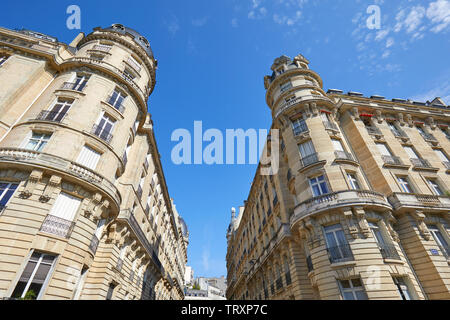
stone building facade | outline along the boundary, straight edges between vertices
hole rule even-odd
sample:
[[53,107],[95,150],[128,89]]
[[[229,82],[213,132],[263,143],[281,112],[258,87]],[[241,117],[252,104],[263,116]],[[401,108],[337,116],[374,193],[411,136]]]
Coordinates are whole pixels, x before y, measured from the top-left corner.
[[450,224],[450,108],[439,98],[425,103],[399,99],[388,100],[381,96],[366,97],[357,92],[343,93],[340,89],[324,91],[321,77],[309,68],[309,61],[300,54],[293,59],[285,56],[276,59],[272,67],[273,75],[265,77],[266,101],[271,110],[273,121],[271,129],[279,129],[279,143],[272,143],[275,130],[269,136],[265,147],[268,153],[279,152],[279,171],[272,175],[262,175],[259,164],[246,202],[237,215],[234,210],[227,234],[228,243],[227,256],[228,299],[450,299],[449,232]]
[[88,35],[80,33],[69,45],[59,42],[56,38],[32,31],[0,29],[0,299],[183,299],[184,268],[187,261],[188,230],[169,195],[156,143],[147,101],[154,88],[157,64],[147,39],[135,31],[119,24],[106,28],[96,28]]

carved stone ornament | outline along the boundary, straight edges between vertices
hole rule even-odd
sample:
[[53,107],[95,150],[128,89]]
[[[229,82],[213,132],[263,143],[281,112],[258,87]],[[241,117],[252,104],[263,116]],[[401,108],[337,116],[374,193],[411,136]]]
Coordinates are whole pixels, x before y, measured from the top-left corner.
[[39,201],[44,202],[48,202],[50,199],[55,189],[60,185],[62,178],[59,176],[53,175],[49,180],[49,181],[45,189],[43,194],[40,196]]
[[355,239],[358,237],[358,229],[354,221],[353,216],[353,211],[352,213],[351,209],[348,209],[343,211],[343,213],[346,220],[349,231],[352,237]]
[[42,178],[43,174],[43,172],[38,170],[33,170],[30,175],[26,184],[19,196],[24,199],[29,198],[33,193],[38,183]]
[[416,211],[412,213],[412,215],[416,222],[420,233],[424,239],[428,241],[429,240],[431,239],[431,235],[424,221],[425,219],[425,215],[420,211]]

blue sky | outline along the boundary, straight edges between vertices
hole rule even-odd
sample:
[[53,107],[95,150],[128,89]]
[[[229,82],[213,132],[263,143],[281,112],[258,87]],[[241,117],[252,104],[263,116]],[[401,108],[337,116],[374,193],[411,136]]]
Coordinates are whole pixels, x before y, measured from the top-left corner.
[[[174,165],[171,160],[171,151],[176,143],[171,141],[171,133],[179,127],[192,131],[194,120],[202,120],[204,129],[215,128],[221,130],[239,128],[267,129],[271,122],[270,112],[265,102],[263,76],[271,73],[270,68],[274,59],[283,54],[294,56],[301,53],[311,61],[310,67],[321,75],[325,89],[334,88],[361,92],[368,96],[377,94],[392,98],[409,98],[422,101],[440,96],[450,105],[450,1],[380,0],[255,0],[125,1],[73,1],[8,1],[2,4],[0,15],[0,25],[7,28],[25,28],[56,36],[60,41],[69,43],[79,31],[66,29],[66,8],[73,3],[81,7],[81,31],[88,33],[95,27],[120,23],[135,29],[147,37],[159,62],[156,88],[149,100],[149,110],[155,123],[156,135],[170,194],[187,223],[190,231],[189,264],[193,266],[196,276],[225,276],[226,231],[230,218],[230,207],[241,205],[246,198],[256,169],[256,165]],[[368,29],[365,21],[370,17],[366,10],[371,5],[378,5],[381,10],[381,29]]]

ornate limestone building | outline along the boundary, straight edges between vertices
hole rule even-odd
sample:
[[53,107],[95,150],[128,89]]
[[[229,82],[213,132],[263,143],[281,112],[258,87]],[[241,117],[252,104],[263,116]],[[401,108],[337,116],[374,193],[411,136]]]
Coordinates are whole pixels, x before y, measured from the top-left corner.
[[339,90],[324,91],[321,77],[309,68],[309,61],[299,54],[293,60],[285,56],[276,59],[272,67],[273,75],[265,77],[266,101],[271,110],[273,120],[272,129],[279,129],[279,146],[271,143],[273,134],[267,138],[266,148],[269,153],[279,152],[279,171],[273,175],[261,175],[259,165],[246,202],[237,215],[233,212],[227,236],[228,299],[450,299],[449,233],[450,223],[450,108],[439,98],[425,103],[399,99],[388,100],[381,96],[366,97],[356,92],[343,93]]
[[183,276],[187,258],[188,230],[169,196],[153,130],[153,123],[147,109],[147,101],[154,88],[157,64],[148,41],[136,31],[119,24],[106,28],[96,28],[89,35],[79,34],[70,45],[59,42],[56,38],[32,31],[0,29],[0,299],[183,299]]

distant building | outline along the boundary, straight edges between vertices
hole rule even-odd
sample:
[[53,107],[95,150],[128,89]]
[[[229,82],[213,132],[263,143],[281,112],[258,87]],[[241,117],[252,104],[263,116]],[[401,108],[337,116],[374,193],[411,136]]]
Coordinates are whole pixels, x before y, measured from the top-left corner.
[[185,269],[184,282],[185,280],[185,286],[192,286],[194,278],[194,271],[192,267],[188,266],[186,266]]
[[227,282],[224,276],[219,278],[215,278],[198,277],[194,282],[195,285],[198,285],[198,289],[185,289],[185,300],[226,300],[225,296],[226,290]]

